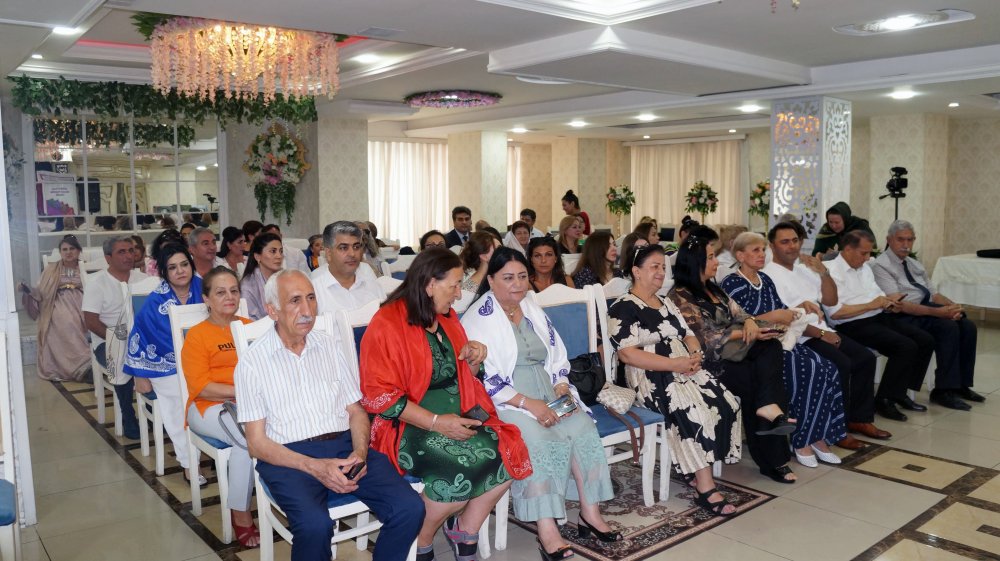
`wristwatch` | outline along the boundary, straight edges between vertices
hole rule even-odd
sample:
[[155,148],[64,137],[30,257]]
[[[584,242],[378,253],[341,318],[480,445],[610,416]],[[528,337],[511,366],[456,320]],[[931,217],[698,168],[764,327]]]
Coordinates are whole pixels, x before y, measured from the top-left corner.
[[822,329],[821,328],[819,338],[822,339],[827,333],[828,332]]

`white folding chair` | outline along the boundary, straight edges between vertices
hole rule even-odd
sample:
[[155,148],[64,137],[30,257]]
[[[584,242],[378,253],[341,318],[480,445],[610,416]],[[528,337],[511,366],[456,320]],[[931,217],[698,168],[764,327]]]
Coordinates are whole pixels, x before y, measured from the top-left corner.
[[[196,433],[188,425],[186,432],[190,462],[188,470],[192,500],[192,512],[196,517],[202,514],[201,490],[199,483],[199,463],[200,451],[211,457],[215,463],[220,499],[222,522],[222,543],[231,543],[233,536],[233,530],[228,499],[229,490],[228,465],[231,447],[228,443]],[[181,359],[184,340],[189,329],[208,318],[208,311],[205,303],[170,307],[168,313],[177,367],[177,377],[180,388],[180,400],[182,408],[187,405],[189,394]],[[237,315],[247,317],[246,301],[241,299]],[[183,412],[185,419],[187,415],[186,408]]]
[[[160,408],[157,399],[136,391],[135,394],[140,434],[140,448],[142,455],[147,457],[150,455],[148,423],[153,422],[153,437],[155,452],[155,473],[159,476],[164,475],[165,452],[164,436],[165,432]],[[140,311],[147,297],[160,283],[161,279],[154,277],[149,277],[130,286],[131,297],[130,302],[132,317]]]
[[468,308],[476,298],[476,292],[468,291],[463,289],[461,298],[454,302],[452,306],[459,315],[464,314]]
[[[598,323],[605,338],[605,355],[611,344],[607,340],[606,302],[603,293],[590,285],[577,290],[559,284],[551,286],[542,292],[529,294],[545,311],[566,347],[567,355],[572,358],[587,353],[598,352]],[[642,425],[633,428],[647,433],[639,451],[644,505],[650,506],[654,503],[653,490],[653,473],[655,465],[656,435],[664,420],[660,413],[640,407],[633,406],[630,411],[638,416]],[[632,439],[630,432],[601,405],[597,404],[591,407],[609,464],[633,459],[632,450],[619,450],[623,444],[630,444]],[[608,380],[614,380],[609,361],[605,360],[605,372]],[[631,424],[631,417],[623,417]],[[580,327],[584,325],[588,326],[585,331]]]
[[453,253],[457,255],[461,253],[463,246],[461,245],[450,246],[449,248]]
[[[388,261],[382,263],[382,271],[384,276],[389,276],[401,280],[405,277],[405,273],[415,259],[417,255],[399,255],[393,263],[386,262]],[[400,275],[397,273],[403,273]]]
[[403,281],[395,278],[390,275],[384,275],[376,278],[376,282],[383,290],[387,295],[397,288]]
[[573,254],[569,253],[564,253],[561,257],[562,262],[564,270],[567,274],[572,275],[576,268],[582,255],[578,253]]
[[[331,557],[336,558],[337,543],[356,538],[356,546],[359,551],[367,549],[368,535],[382,527],[378,519],[372,521],[368,507],[351,495],[330,495],[331,499],[328,503],[330,517],[334,522],[335,533],[331,542]],[[291,532],[278,516],[285,516],[271,497],[268,490],[255,470],[254,475],[257,500],[259,532],[261,536],[260,551],[260,561],[274,561],[273,531],[277,531],[279,535],[289,543],[293,541]],[[238,356],[246,352],[252,342],[273,328],[274,322],[269,318],[263,318],[248,325],[238,321],[230,323]],[[327,333],[336,338],[338,334],[334,317],[328,314],[319,314],[316,319],[314,330]],[[358,517],[355,526],[347,530],[339,531],[338,521],[350,517]],[[416,556],[416,541],[413,542],[407,560],[412,561]],[[411,483],[412,487],[419,492],[423,489],[422,483]],[[350,354],[347,354],[347,362],[351,364]],[[373,302],[377,309],[377,302]]]
[[18,496],[14,483],[17,479],[15,470],[14,445],[12,428],[14,421],[12,414],[9,387],[9,377],[6,346],[7,338],[6,333],[0,332],[0,440],[5,446],[0,447],[0,559],[21,559],[20,525],[18,521]]

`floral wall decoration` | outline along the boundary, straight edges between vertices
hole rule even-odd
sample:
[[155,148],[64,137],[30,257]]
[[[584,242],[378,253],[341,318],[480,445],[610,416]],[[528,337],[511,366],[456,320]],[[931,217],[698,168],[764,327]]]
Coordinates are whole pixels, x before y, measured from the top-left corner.
[[707,214],[713,213],[717,210],[718,200],[718,193],[700,179],[686,195],[686,212],[698,212],[701,216],[701,223],[704,224]]
[[290,225],[295,206],[295,189],[305,173],[311,166],[305,159],[306,149],[301,140],[286,130],[282,125],[275,123],[264,133],[257,136],[247,150],[248,157],[243,166],[250,177],[250,185],[253,189],[261,219],[266,223],[265,216],[268,205],[270,205],[272,215],[279,219],[284,215],[286,225]]

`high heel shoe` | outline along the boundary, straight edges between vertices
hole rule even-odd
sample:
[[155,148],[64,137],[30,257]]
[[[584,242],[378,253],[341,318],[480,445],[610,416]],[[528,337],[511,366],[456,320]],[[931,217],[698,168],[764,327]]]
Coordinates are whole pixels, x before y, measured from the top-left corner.
[[251,548],[255,548],[259,546],[260,542],[260,537],[259,530],[252,521],[248,526],[241,526],[237,524],[234,511],[231,511],[231,515],[232,525],[237,538],[241,546]]
[[833,464],[841,464],[842,462],[841,458],[832,452],[828,451],[823,451],[815,446],[810,444],[810,447],[814,452],[816,456],[820,460],[826,463]]
[[559,561],[575,557],[575,554],[572,550],[570,545],[563,545],[553,552],[547,552],[539,540],[536,540],[538,544],[540,553],[543,561]]
[[818,463],[817,459],[815,455],[801,455],[796,449],[795,455],[798,462],[805,467],[814,468],[818,467]]
[[583,517],[581,512],[577,527],[578,537],[582,539],[589,538],[592,532],[601,542],[614,542],[621,541],[623,538],[622,533],[617,531],[609,531],[605,532],[597,529],[588,522]]

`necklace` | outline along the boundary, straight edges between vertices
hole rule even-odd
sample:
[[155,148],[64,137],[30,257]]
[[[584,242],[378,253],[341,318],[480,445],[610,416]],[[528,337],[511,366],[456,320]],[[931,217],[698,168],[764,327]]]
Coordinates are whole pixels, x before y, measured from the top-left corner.
[[513,320],[514,317],[516,313],[520,308],[516,307],[509,311],[505,309],[504,310],[509,319]]
[[747,277],[743,272],[741,268],[737,268],[737,273],[747,281],[753,288],[757,289],[761,288],[762,284],[760,277],[755,271],[754,273],[757,278],[756,282]]

